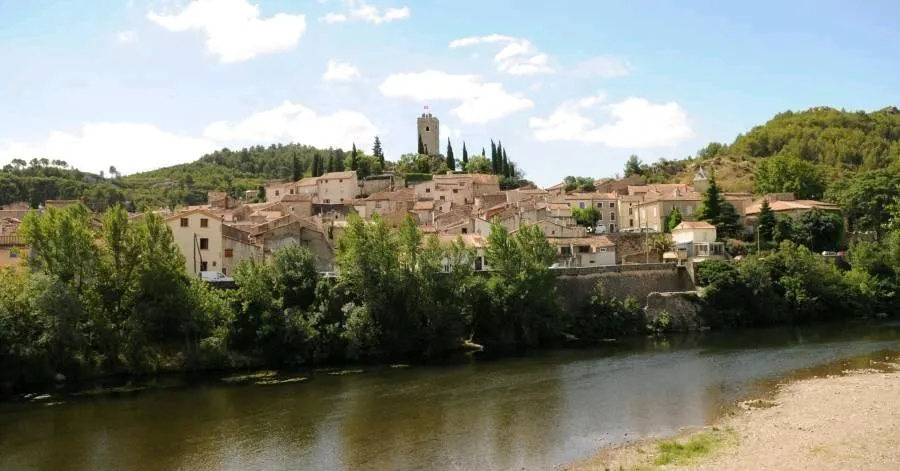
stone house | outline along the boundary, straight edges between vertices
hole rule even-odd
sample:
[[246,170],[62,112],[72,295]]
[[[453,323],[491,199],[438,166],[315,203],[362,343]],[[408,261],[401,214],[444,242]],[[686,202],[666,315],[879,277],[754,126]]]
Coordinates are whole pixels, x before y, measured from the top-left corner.
[[605,236],[593,236],[591,237],[580,237],[548,238],[549,242],[557,247],[558,253],[557,261],[565,266],[572,267],[584,267],[610,265],[616,265],[616,256],[615,243]]
[[612,193],[588,192],[575,192],[565,195],[563,201],[571,208],[585,208],[592,207],[596,208],[600,216],[597,224],[598,232],[603,233],[615,233],[620,227],[618,220],[618,198],[616,194]]
[[324,204],[340,204],[353,199],[357,197],[359,193],[359,187],[356,171],[344,171],[327,173],[317,178],[318,193],[318,202]]
[[211,271],[222,271],[224,258],[223,233],[224,224],[220,215],[206,209],[193,209],[188,211],[178,213],[166,218],[166,222],[173,234],[175,242],[185,259],[185,268],[187,273],[192,276],[199,277],[200,272]]

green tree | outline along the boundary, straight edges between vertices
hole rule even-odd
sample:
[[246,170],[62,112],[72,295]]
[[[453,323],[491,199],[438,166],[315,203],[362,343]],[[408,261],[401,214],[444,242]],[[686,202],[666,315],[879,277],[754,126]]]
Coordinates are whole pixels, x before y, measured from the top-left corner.
[[881,236],[886,232],[891,218],[891,205],[900,198],[900,169],[893,167],[888,168],[861,172],[852,175],[848,178],[839,180],[833,183],[828,191],[828,198],[838,203],[849,222],[849,229],[853,231],[872,231]]
[[595,183],[593,178],[589,177],[566,176],[563,181],[565,185],[565,191],[569,192],[574,191],[578,191],[591,192],[595,191]]
[[496,145],[493,139],[491,139],[491,155],[490,159],[491,165],[491,174],[498,174],[500,169],[500,162],[498,158],[497,149]]
[[454,156],[453,151],[452,145],[448,137],[447,143],[446,158],[446,164],[449,170],[454,171],[456,170],[456,164]]
[[710,142],[707,146],[697,151],[697,158],[701,160],[705,160],[710,159],[724,152],[727,148],[724,144],[716,142]]
[[822,197],[825,188],[824,179],[817,166],[812,163],[793,156],[783,155],[778,155],[762,160],[757,164],[754,181],[756,192],[764,194],[769,193],[792,192],[800,199],[818,199]]
[[462,167],[464,171],[468,166],[468,165],[469,160],[468,153],[465,142],[463,143],[462,158]]
[[600,219],[601,215],[598,209],[593,206],[588,206],[584,208],[572,208],[572,214],[574,217],[577,224],[585,227],[594,228]]
[[704,220],[716,226],[717,230],[717,235],[721,238],[737,236],[740,231],[740,226],[738,223],[740,216],[737,212],[736,208],[725,200],[717,183],[714,176],[710,176],[708,189],[704,194],[701,204],[696,213],[697,220]]
[[353,172],[354,171],[358,170],[358,156],[357,149],[355,145],[355,143],[353,143],[351,152],[350,161],[350,168]]
[[676,205],[672,210],[668,216],[666,221],[665,232],[669,233],[682,222],[682,216],[679,208]]
[[757,221],[758,229],[758,234],[761,239],[765,241],[772,241],[773,233],[775,227],[776,221],[775,213],[771,209],[767,198],[762,200],[760,211]]
[[327,162],[325,170],[326,173],[330,173],[336,171],[335,157],[334,153],[330,153],[327,159]]
[[297,181],[303,178],[303,170],[302,165],[295,152],[292,156],[292,181]]
[[482,156],[475,156],[470,160],[466,166],[465,172],[475,174],[490,174],[492,170],[490,161],[486,157]]
[[629,157],[625,165],[624,173],[626,177],[637,175],[643,175],[643,163],[637,155],[633,154],[629,156]]
[[374,141],[372,152],[373,157],[378,160],[379,163],[382,169],[385,164],[385,160],[381,142],[379,136],[375,136]]
[[843,232],[843,222],[841,216],[835,213],[814,209],[803,214],[796,222],[794,226],[794,233],[792,238],[796,243],[804,245],[814,252],[820,252],[826,250],[834,250],[838,248]]

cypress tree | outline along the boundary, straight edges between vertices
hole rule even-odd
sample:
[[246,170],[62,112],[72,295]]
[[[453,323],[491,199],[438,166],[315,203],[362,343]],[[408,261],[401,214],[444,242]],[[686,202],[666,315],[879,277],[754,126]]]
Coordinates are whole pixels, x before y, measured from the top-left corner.
[[446,160],[446,164],[449,170],[454,171],[456,170],[456,164],[455,160],[452,146],[449,137],[447,143]]
[[500,161],[498,157],[497,151],[497,147],[492,138],[491,141],[491,154],[492,174],[498,174],[500,169]]
[[296,151],[294,151],[292,157],[292,177],[293,181],[297,181],[301,179],[303,175],[303,170],[302,165],[299,160],[297,156]]
[[355,143],[353,143],[351,153],[351,170],[356,171],[358,168],[358,160],[357,149],[355,145]]
[[761,205],[757,222],[759,229],[759,237],[766,242],[772,240],[773,231],[776,224],[776,219],[775,214],[771,209],[770,205],[767,199],[764,199]]
[[468,153],[467,148],[465,143],[464,141],[462,152],[462,162],[463,170],[465,170],[468,163]]
[[338,172],[346,170],[345,163],[345,158],[343,152],[339,152],[335,150],[330,151],[334,156],[334,171],[338,171]]
[[327,159],[326,170],[328,173],[336,171],[335,157],[334,153],[330,153]]
[[317,152],[313,157],[312,161],[311,170],[311,176],[314,177],[320,177],[319,170],[321,156]]

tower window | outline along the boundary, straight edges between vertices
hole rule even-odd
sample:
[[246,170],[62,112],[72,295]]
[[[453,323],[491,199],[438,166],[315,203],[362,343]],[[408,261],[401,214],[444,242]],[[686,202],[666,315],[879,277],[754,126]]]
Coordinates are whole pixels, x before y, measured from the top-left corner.
[[428,126],[427,125],[425,129],[427,131],[425,132],[429,132],[430,131],[430,127]]

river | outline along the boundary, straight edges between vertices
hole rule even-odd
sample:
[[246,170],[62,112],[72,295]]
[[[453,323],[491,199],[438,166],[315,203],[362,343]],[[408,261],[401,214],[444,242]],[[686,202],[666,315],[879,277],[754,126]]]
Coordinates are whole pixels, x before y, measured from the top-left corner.
[[381,369],[346,375],[315,374],[308,381],[275,385],[227,384],[217,381],[129,393],[55,397],[53,403],[0,403],[0,470],[121,470],[126,471],[221,470],[543,470],[589,457],[597,449],[635,438],[672,434],[682,427],[708,424],[743,397],[760,393],[786,377],[838,371],[848,362],[861,367],[900,350],[900,324],[873,326],[796,328],[709,334],[704,336],[637,341],[591,349],[551,351],[498,360],[475,360],[455,365]]

